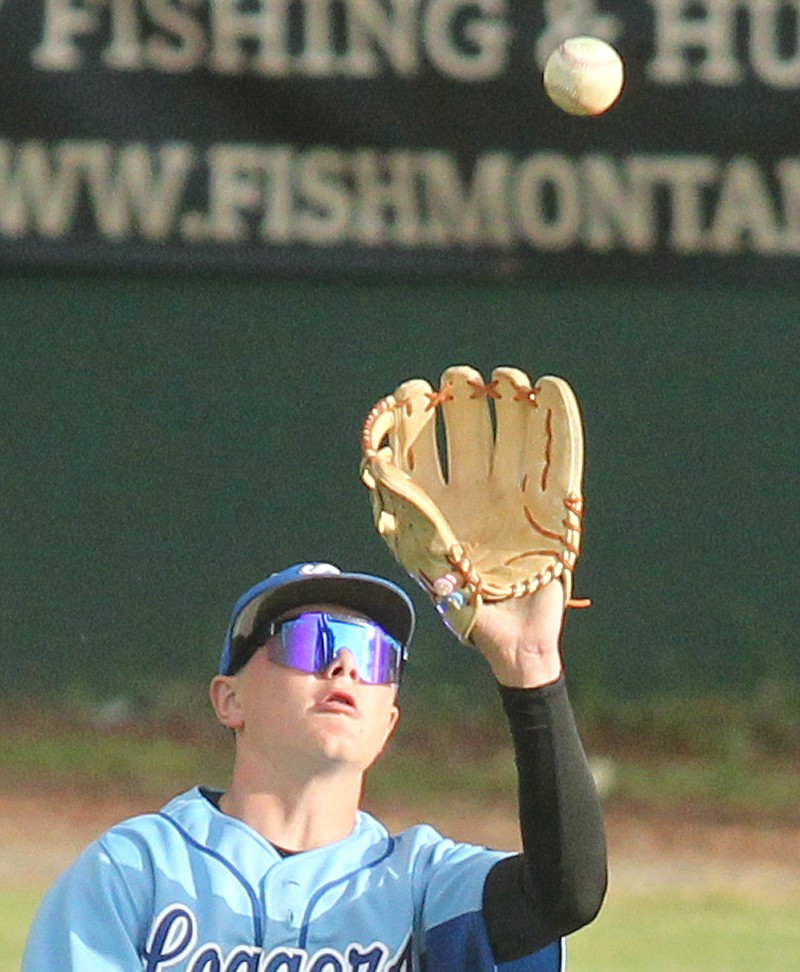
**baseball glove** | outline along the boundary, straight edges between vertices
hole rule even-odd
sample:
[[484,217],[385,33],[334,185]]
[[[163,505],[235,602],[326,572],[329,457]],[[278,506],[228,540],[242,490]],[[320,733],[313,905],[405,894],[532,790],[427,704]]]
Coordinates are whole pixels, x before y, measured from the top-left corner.
[[405,570],[431,595],[444,621],[463,642],[468,640],[481,604],[528,595],[556,578],[563,582],[566,604],[571,602],[572,575],[580,550],[583,508],[583,435],[579,408],[571,387],[562,379],[546,375],[533,384],[525,372],[507,366],[495,369],[488,383],[470,366],[453,366],[444,371],[438,391],[423,379],[410,379],[376,404],[367,417],[362,434],[362,479],[370,491],[376,529]]

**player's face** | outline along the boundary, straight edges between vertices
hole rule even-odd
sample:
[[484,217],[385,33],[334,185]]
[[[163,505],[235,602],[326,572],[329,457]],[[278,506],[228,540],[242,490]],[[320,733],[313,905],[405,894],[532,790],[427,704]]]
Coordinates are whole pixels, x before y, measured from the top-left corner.
[[[237,731],[237,755],[271,764],[291,765],[300,773],[320,771],[337,763],[360,772],[366,770],[382,751],[398,719],[399,711],[395,703],[396,686],[392,684],[368,684],[360,680],[357,661],[350,651],[343,649],[323,672],[311,674],[279,664],[269,658],[269,643],[258,651],[236,676],[215,680],[220,686],[216,693],[224,703],[222,713],[217,698],[215,704],[223,722]],[[355,620],[363,617],[331,605],[309,605],[286,615],[287,619],[311,611],[323,611],[337,618]]]

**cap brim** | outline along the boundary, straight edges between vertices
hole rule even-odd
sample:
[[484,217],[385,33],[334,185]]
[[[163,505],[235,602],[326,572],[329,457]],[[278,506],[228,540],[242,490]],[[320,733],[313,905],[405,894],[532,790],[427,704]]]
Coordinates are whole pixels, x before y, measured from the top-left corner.
[[337,574],[311,575],[287,582],[274,589],[266,591],[259,597],[253,627],[259,627],[276,620],[288,611],[311,604],[331,604],[351,609],[370,618],[405,646],[409,643],[414,629],[414,612],[412,602],[401,589],[387,581],[368,575],[341,573]]

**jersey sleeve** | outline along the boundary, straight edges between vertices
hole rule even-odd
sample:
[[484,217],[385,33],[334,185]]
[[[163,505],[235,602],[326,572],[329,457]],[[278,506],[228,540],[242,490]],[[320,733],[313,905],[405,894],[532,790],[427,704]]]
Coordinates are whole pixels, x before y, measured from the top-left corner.
[[508,857],[506,853],[466,844],[458,844],[436,834],[424,862],[424,888],[418,929],[423,972],[495,972],[559,972],[562,966],[561,942],[552,943],[548,948],[517,963],[507,965],[497,964],[482,906],[485,883],[488,875],[497,864]]
[[431,842],[424,857],[424,865],[420,876],[423,886],[418,934],[420,938],[424,972],[454,972],[459,969],[469,969],[473,972],[489,972],[495,968],[481,907],[482,891],[488,872],[504,856],[483,849],[450,841],[430,830]]
[[493,856],[493,852],[442,842],[432,854],[423,910],[425,972],[453,972],[467,968],[474,972],[560,972],[564,965],[564,937],[593,919],[599,909],[606,887],[606,852],[600,801],[580,740],[563,678],[539,689],[499,689],[509,721],[519,776],[519,806],[523,854]]
[[61,972],[138,972],[143,968],[145,924],[142,918],[153,905],[145,881],[139,886],[131,883],[130,875],[124,877],[109,851],[105,836],[86,849],[77,861],[50,888],[37,911],[30,929],[24,953],[21,972],[40,972],[44,969],[57,969]]

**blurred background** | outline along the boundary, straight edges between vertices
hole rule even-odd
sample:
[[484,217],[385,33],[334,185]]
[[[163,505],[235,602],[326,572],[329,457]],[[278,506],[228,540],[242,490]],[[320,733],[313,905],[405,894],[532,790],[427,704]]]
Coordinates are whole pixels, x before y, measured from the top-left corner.
[[[406,377],[437,379],[448,363],[471,363],[488,375],[497,362],[568,377],[582,402],[586,436],[586,540],[576,586],[595,606],[569,621],[568,657],[575,682],[614,697],[722,689],[748,693],[761,683],[798,678],[796,549],[798,544],[796,322],[800,298],[789,291],[643,283],[563,286],[529,281],[504,286],[467,282],[297,281],[44,274],[8,274],[2,288],[5,541],[2,625],[4,691],[59,690],[74,682],[98,691],[128,691],[140,682],[211,674],[232,604],[242,590],[283,564],[316,557],[404,578],[372,528],[368,497],[358,478],[360,426],[371,404]],[[424,669],[442,654],[443,673],[464,654],[443,635],[424,595],[413,591],[422,615],[413,668]]]
[[[799,8],[778,1],[404,0],[141,2],[134,0],[6,0],[0,4],[0,402],[4,539],[0,570],[0,690],[8,717],[0,739],[0,774],[10,795],[0,809],[7,846],[48,846],[44,860],[0,855],[0,903],[13,918],[1,933],[12,955],[43,886],[98,827],[193,782],[225,779],[227,742],[213,733],[205,692],[234,600],[251,584],[288,563],[315,558],[384,574],[409,587],[421,614],[404,701],[407,719],[370,793],[376,807],[399,818],[419,812],[486,842],[513,841],[513,770],[487,667],[443,633],[423,594],[410,586],[373,531],[367,495],[358,478],[360,424],[373,403],[409,376],[436,382],[448,364],[509,365],[568,378],[583,408],[587,444],[585,546],[575,586],[594,606],[568,616],[564,647],[573,699],[608,805],[615,894],[598,923],[575,938],[573,969],[681,968],[787,970],[796,962],[800,911],[799,808],[798,498],[800,158],[796,120],[800,82]],[[548,101],[540,83],[544,60],[566,36],[602,36],[622,52],[628,77],[620,101],[599,119],[567,116]],[[703,930],[677,941],[692,915]],[[781,889],[778,913],[766,888]]]

